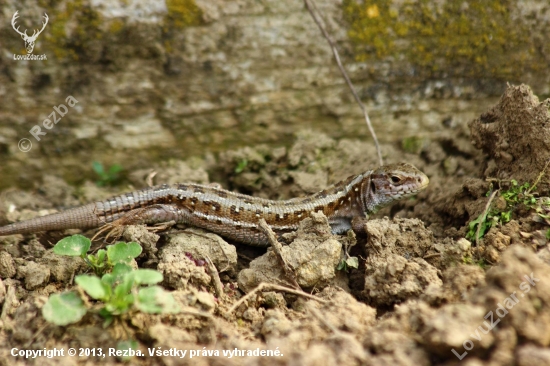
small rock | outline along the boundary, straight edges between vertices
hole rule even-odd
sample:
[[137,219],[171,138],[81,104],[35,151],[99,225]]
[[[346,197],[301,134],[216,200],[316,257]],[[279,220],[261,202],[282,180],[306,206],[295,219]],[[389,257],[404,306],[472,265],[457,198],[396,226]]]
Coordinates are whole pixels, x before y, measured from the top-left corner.
[[520,366],[545,365],[550,365],[550,349],[546,348],[542,348],[531,344],[528,344],[521,347],[517,350],[517,364]]
[[0,253],[0,278],[6,279],[15,276],[16,272],[15,264],[13,260],[13,259],[9,253],[3,251],[1,252]]
[[48,267],[44,265],[38,264],[31,261],[26,263],[26,265],[18,267],[18,277],[24,277],[25,287],[28,290],[34,290],[40,287],[45,285],[49,282],[50,276],[50,271]]
[[431,231],[425,228],[422,222],[416,219],[402,219],[398,218],[391,220],[385,218],[381,220],[369,220],[365,226],[368,236],[366,251],[370,254],[365,263],[365,283],[362,293],[371,304],[378,306],[389,306],[406,300],[410,298],[420,296],[428,286],[442,287],[442,283],[438,275],[438,270],[422,258],[428,250],[432,247],[434,239]]
[[237,254],[235,246],[229,244],[218,235],[200,229],[192,228],[184,231],[184,232],[170,237],[166,246],[162,247],[161,256],[164,261],[174,262],[179,258],[185,257],[187,253],[191,253],[194,258],[203,260],[208,256],[220,272],[227,271],[233,271],[237,263]]
[[487,312],[483,306],[457,303],[458,304],[448,304],[435,311],[433,315],[422,319],[424,326],[420,333],[423,341],[431,352],[447,355],[454,349],[461,355],[465,351],[463,345],[467,343],[467,347],[475,341],[474,353],[480,352],[483,349],[488,349],[494,342],[494,334],[491,332],[483,333],[480,340],[472,339],[472,335],[480,326],[484,327],[483,318]]
[[456,246],[463,252],[467,252],[470,250],[471,246],[471,242],[468,240],[464,238],[462,238],[457,241],[456,242]]
[[140,244],[143,249],[143,253],[147,256],[149,260],[155,260],[157,251],[156,245],[160,237],[160,236],[150,231],[143,225],[132,225],[124,227],[123,238],[125,242],[136,242]]
[[48,250],[43,257],[37,260],[41,265],[45,266],[49,269],[52,279],[52,280],[65,283],[69,283],[74,277],[74,275],[88,268],[85,263],[80,257],[61,256],[54,253],[50,250]]

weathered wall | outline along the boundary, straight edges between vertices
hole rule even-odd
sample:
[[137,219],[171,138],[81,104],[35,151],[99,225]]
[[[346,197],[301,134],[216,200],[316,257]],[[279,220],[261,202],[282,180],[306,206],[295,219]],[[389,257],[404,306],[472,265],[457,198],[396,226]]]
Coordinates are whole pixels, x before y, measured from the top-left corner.
[[[0,16],[1,57],[0,70],[0,189],[12,185],[33,186],[43,170],[76,182],[91,174],[92,160],[122,164],[125,168],[142,167],[160,159],[181,158],[259,142],[286,144],[295,131],[309,127],[337,136],[369,137],[359,110],[334,65],[329,49],[300,0],[218,0],[118,1],[109,0],[7,1]],[[545,41],[550,25],[548,5],[545,0],[522,2],[521,9],[511,1],[487,1],[486,7],[476,8],[479,1],[427,1],[367,0],[360,4],[351,1],[316,0],[325,16],[348,69],[369,112],[381,141],[393,141],[408,136],[433,136],[466,123],[494,103],[507,82],[529,82],[540,96],[550,94],[548,45]],[[17,22],[21,30],[37,28],[45,11],[50,21],[38,39],[33,54],[48,56],[46,61],[15,61],[13,54],[26,54],[22,40],[11,27],[11,17],[17,9],[20,16]],[[43,122],[70,95],[78,101],[50,130],[37,141],[28,131]],[[17,141],[27,137],[33,144],[30,152],[20,152]]]

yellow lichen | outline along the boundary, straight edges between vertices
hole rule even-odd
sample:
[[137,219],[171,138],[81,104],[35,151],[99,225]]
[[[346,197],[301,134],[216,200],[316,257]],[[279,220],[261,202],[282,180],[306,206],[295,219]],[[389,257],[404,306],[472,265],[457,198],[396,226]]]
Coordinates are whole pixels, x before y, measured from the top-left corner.
[[[93,42],[102,41],[107,38],[112,41],[114,35],[122,32],[127,25],[124,19],[104,19],[99,12],[89,5],[88,1],[84,0],[66,1],[55,1],[39,0],[39,6],[45,9],[51,20],[45,37],[56,58],[74,61],[87,57],[86,52],[92,49],[97,49]],[[202,13],[193,0],[167,0],[166,4],[168,12],[162,25],[163,30],[180,29],[187,26],[202,24]],[[169,41],[165,41],[169,50]]]
[[546,61],[535,51],[536,46],[531,38],[528,26],[510,15],[520,12],[517,3],[511,0],[449,0],[441,2],[430,0],[405,0],[399,3],[389,0],[344,0],[344,14],[350,26],[348,35],[356,47],[356,56],[358,60],[391,58],[396,59],[405,59],[425,70],[432,71],[444,70],[452,72],[457,66],[461,68],[461,74],[469,74],[473,76],[485,75],[489,72],[496,76],[517,76],[527,68],[537,69]]
[[114,19],[111,23],[109,29],[112,34],[119,33],[124,27],[124,23],[122,20],[118,19]]
[[194,0],[166,0],[166,5],[168,10],[168,14],[167,19],[171,24],[173,26],[180,28],[188,26],[199,25],[202,21],[202,13],[200,9],[196,4]]
[[[103,34],[100,28],[103,21],[97,12],[90,7],[82,0],[68,1],[61,6],[57,6],[45,2],[40,5],[47,9],[47,13],[51,15],[52,21],[50,30],[46,36],[49,44],[53,49],[56,58],[61,59],[79,60],[82,54],[82,50],[86,48],[91,41],[99,40],[103,38]],[[76,27],[69,27],[68,24],[76,24]],[[53,6],[48,9],[48,5]]]

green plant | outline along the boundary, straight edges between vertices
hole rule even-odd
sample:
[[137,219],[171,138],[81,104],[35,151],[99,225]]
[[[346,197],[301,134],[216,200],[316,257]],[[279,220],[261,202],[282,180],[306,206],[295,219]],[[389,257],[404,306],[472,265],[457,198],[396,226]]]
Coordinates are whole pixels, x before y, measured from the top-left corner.
[[401,142],[401,145],[402,149],[406,152],[415,154],[419,154],[423,148],[427,143],[428,142],[424,139],[420,137],[416,136],[405,137]]
[[248,161],[247,159],[243,159],[241,160],[240,160],[235,168],[234,172],[237,174],[243,172],[248,165]]
[[[474,220],[469,223],[469,229],[466,238],[477,241],[483,237],[491,227],[501,224],[507,223],[511,220],[513,212],[519,205],[523,205],[531,209],[537,209],[537,199],[532,191],[536,185],[531,186],[529,182],[519,185],[516,180],[511,180],[509,189],[501,193],[500,196],[505,202],[504,208],[491,207],[483,212]],[[492,194],[492,185],[486,195],[488,196]]]
[[[118,352],[116,353],[121,354],[123,355],[120,356],[116,356],[122,361],[130,361],[132,358],[132,354],[139,353],[139,344],[136,340],[132,339],[127,339],[129,340],[123,340],[118,342],[116,348]],[[130,352],[133,351],[135,352]]]
[[[98,302],[93,309],[105,319],[104,325],[108,326],[113,321],[114,317],[134,311],[140,311],[148,313],[174,313],[180,311],[178,306],[171,294],[156,284],[163,280],[163,276],[159,271],[148,269],[134,269],[128,264],[142,251],[138,243],[119,243],[108,247],[106,251],[100,253],[91,260],[86,253],[89,248],[89,240],[79,235],[75,235],[59,241],[53,252],[61,251],[63,255],[79,255],[89,262],[100,264],[93,268],[96,275],[83,274],[75,277],[75,283],[90,297]],[[90,310],[76,292],[66,292],[64,293],[51,295],[41,312],[46,320],[57,325],[65,325],[77,322]],[[97,274],[99,267],[105,273],[100,278]],[[111,274],[104,271],[112,269]]]
[[96,185],[102,187],[100,186],[114,185],[119,179],[119,174],[122,170],[122,166],[118,164],[111,165],[106,171],[101,162],[95,161],[91,164],[93,169],[99,177],[99,180],[96,181]]
[[98,276],[108,272],[115,264],[120,263],[130,264],[132,260],[141,254],[142,250],[141,246],[137,243],[133,242],[128,243],[120,242],[113,245],[107,245],[106,249],[102,249],[98,250],[96,255],[87,253],[91,245],[91,240],[81,235],[72,235],[61,240],[54,246],[53,250],[55,254],[69,256],[80,256]]
[[483,258],[482,258],[478,260],[474,263],[480,267],[480,268],[485,269],[489,266],[488,265],[485,259]]
[[343,270],[347,272],[350,268],[352,268],[357,269],[359,265],[358,257],[349,257],[346,259],[342,259],[339,263],[336,269],[339,270]]

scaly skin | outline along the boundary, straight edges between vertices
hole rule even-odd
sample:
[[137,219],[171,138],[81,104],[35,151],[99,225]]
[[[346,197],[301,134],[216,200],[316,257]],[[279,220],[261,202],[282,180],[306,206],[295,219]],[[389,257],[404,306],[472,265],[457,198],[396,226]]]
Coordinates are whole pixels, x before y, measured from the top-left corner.
[[250,245],[263,246],[269,245],[267,238],[257,224],[260,219],[264,218],[274,231],[279,234],[297,229],[300,221],[308,217],[311,212],[322,211],[327,217],[334,233],[342,234],[351,228],[351,220],[356,217],[364,217],[400,199],[412,196],[427,187],[429,180],[427,176],[410,164],[401,163],[383,166],[346,179],[310,196],[279,201],[265,199],[232,192],[206,185],[190,184],[161,185],[117,196],[101,202],[97,202],[49,215],[11,224],[0,228],[0,236],[73,228],[88,229],[115,222],[122,225],[139,224],[155,224],[173,221],[205,229],[232,240]]

